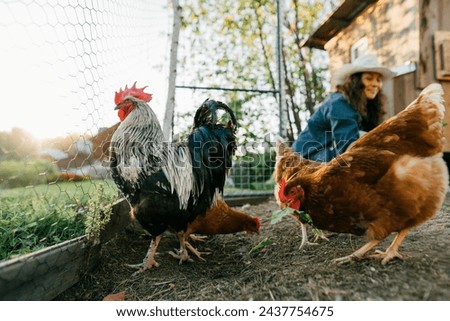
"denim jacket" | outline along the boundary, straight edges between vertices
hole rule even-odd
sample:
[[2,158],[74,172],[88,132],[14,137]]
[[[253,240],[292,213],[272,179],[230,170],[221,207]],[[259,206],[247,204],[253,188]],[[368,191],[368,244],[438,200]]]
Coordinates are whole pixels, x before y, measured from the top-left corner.
[[340,92],[336,92],[330,94],[319,106],[317,110],[312,115],[308,122],[307,126],[300,134],[292,146],[293,149],[304,157],[313,160],[323,162],[327,162],[344,152],[348,148],[350,144],[357,140],[360,136],[359,132],[361,124],[361,117],[357,111],[351,106]]

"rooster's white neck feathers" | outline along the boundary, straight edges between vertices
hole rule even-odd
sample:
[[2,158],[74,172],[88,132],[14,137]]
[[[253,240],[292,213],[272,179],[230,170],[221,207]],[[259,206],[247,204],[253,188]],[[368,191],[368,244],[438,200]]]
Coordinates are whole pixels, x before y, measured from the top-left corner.
[[[136,99],[136,108],[125,118],[112,137],[111,146],[122,153],[116,155],[117,161],[117,169],[123,178],[138,189],[139,187],[140,177],[145,177],[162,170],[170,185],[170,192],[175,192],[178,196],[181,209],[186,209],[192,192],[197,197],[202,191],[202,184],[196,184],[192,171],[192,163],[189,150],[187,146],[179,143],[172,143],[166,142],[160,125],[155,113],[148,105]],[[161,183],[159,187],[168,189]],[[152,155],[151,160],[147,155]]]

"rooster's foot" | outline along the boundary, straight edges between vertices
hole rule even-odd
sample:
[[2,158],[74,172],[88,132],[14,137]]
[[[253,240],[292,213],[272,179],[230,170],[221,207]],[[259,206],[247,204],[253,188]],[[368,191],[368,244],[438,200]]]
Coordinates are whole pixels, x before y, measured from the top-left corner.
[[204,255],[208,255],[212,253],[210,252],[201,252],[199,251],[195,248],[188,242],[185,243],[187,249],[193,254],[200,260],[203,261],[207,261],[201,256]]
[[143,262],[139,264],[127,264],[125,265],[131,268],[136,269],[138,270],[131,275],[134,276],[135,276],[143,272],[152,268],[153,267],[157,267],[160,265],[153,259],[149,260],[146,260]]
[[189,255],[186,249],[182,249],[184,250],[175,250],[175,252],[171,251],[168,252],[171,256],[177,259],[179,259],[179,263],[180,265],[184,262],[188,261],[189,262],[193,262],[193,261],[189,256]]
[[384,252],[379,250],[378,250],[374,252],[375,253],[369,256],[372,258],[377,259],[381,259],[381,264],[384,265],[385,265],[390,261],[395,258],[397,258],[402,260],[406,257],[398,252],[399,251],[393,250],[388,250]]

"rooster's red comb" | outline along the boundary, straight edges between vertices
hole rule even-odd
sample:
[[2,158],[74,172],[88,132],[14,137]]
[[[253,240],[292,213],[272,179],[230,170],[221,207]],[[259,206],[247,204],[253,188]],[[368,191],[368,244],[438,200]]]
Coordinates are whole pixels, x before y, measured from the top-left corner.
[[141,100],[145,102],[150,102],[152,98],[152,94],[144,93],[144,89],[148,87],[146,86],[142,88],[136,88],[136,81],[130,89],[126,85],[124,91],[120,88],[119,92],[116,92],[114,101],[116,105],[120,104],[127,96],[132,96]]

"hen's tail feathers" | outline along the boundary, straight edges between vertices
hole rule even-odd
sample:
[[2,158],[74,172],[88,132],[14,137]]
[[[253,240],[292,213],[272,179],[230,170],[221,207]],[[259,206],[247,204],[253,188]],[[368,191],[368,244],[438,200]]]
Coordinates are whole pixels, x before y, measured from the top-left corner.
[[237,121],[234,112],[225,104],[219,101],[211,100],[207,99],[198,109],[195,115],[194,120],[194,128],[199,128],[199,127],[207,124],[214,125],[218,122],[218,110],[222,110],[229,114],[233,127],[236,128],[237,126]]
[[[444,115],[445,113],[445,109],[443,97],[444,93],[442,86],[436,83],[433,83],[425,88],[420,94],[416,100],[406,108],[406,116],[411,111],[409,122],[411,129],[415,123],[422,124],[422,127],[418,127],[416,133],[412,130],[408,132],[408,136],[410,139],[407,143],[415,145],[419,153],[425,155],[432,155],[442,152],[445,146],[445,141],[446,141],[443,129],[445,125]],[[418,144],[422,144],[420,148]]]
[[429,85],[422,91],[417,99],[407,107],[407,109],[412,108],[414,104],[425,102],[429,102],[436,106],[441,117],[443,118],[444,117],[445,109],[443,97],[444,92],[442,87],[439,83],[434,83]]

